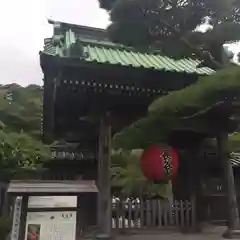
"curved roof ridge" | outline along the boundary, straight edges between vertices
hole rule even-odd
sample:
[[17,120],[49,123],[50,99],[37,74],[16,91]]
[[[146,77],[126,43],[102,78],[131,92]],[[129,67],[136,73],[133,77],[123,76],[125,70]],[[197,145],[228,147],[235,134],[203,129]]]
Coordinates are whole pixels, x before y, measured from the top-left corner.
[[66,26],[70,28],[76,28],[90,30],[102,32],[107,32],[106,29],[93,27],[89,26],[76,24],[68,22],[57,21],[50,19],[48,19],[48,23],[54,25],[52,24],[59,23],[62,25]]

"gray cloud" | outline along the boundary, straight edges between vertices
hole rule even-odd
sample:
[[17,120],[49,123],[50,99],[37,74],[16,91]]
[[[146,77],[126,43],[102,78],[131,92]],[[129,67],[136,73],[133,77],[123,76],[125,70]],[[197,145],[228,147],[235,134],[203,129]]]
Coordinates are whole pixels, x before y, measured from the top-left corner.
[[0,84],[6,84],[16,82],[22,85],[35,84],[42,84],[42,74],[40,69],[38,52],[42,49],[44,38],[52,35],[52,26],[47,23],[48,18],[55,20],[63,21],[78,24],[105,28],[108,23],[108,14],[99,8],[97,0],[23,0],[19,1],[13,0],[2,0],[0,7],[1,11],[0,18],[1,24],[0,39]]

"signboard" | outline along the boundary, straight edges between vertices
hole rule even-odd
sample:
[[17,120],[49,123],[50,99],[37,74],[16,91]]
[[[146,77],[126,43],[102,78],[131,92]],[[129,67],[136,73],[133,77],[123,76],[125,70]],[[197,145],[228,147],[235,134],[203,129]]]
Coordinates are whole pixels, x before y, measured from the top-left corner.
[[28,208],[55,208],[73,207],[77,207],[77,196],[31,196],[29,197]]
[[76,240],[76,211],[69,211],[67,212],[31,212],[27,214],[27,220],[26,229],[25,240]]

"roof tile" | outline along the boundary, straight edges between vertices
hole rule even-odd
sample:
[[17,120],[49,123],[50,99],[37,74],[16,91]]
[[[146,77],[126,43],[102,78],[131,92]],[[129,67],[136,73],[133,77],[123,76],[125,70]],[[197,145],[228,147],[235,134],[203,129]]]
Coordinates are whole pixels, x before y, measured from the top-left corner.
[[240,153],[231,153],[230,155],[231,163],[233,167],[239,167],[240,165]]
[[66,50],[75,44],[82,44],[83,47],[88,56],[84,61],[126,66],[129,66],[137,68],[142,68],[160,70],[179,72],[193,73],[201,75],[209,75],[215,72],[215,71],[207,67],[197,68],[200,62],[199,60],[187,59],[176,60],[169,57],[154,53],[140,52],[134,49],[124,47],[120,45],[108,44],[104,42],[98,41],[89,41],[78,36],[77,36],[71,29],[65,32],[65,36],[59,46],[55,46],[52,39],[48,39],[45,42],[44,53],[46,54],[64,56],[64,52],[68,52]]

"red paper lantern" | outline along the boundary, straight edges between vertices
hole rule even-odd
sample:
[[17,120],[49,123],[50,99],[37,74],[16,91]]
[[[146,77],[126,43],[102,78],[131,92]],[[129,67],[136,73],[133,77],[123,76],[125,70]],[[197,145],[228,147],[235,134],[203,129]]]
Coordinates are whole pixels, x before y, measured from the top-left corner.
[[147,179],[154,181],[164,181],[164,182],[174,178],[176,176],[178,168],[178,155],[177,153],[172,147],[168,146],[155,145],[148,148],[144,151],[141,157],[140,163],[144,174]]

